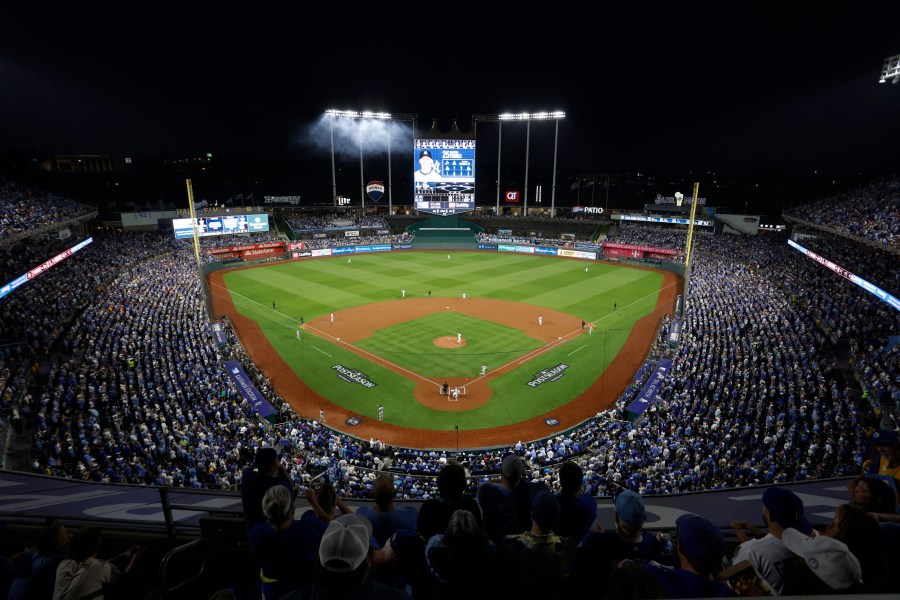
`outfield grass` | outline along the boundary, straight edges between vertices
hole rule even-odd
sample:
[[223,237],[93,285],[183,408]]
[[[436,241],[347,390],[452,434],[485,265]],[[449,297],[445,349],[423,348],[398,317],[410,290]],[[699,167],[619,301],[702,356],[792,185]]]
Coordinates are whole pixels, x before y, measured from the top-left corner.
[[[622,347],[636,321],[654,309],[663,275],[653,271],[551,257],[485,252],[456,252],[448,261],[446,252],[390,252],[354,256],[349,265],[346,256],[279,263],[225,273],[224,280],[240,313],[256,321],[274,348],[312,389],[359,415],[377,418],[377,405],[385,405],[385,421],[409,427],[450,430],[457,426],[466,429],[493,427],[527,419],[561,406],[591,386]],[[523,311],[534,313],[535,307],[545,307],[596,323],[593,336],[582,335],[492,381],[492,400],[480,408],[452,413],[426,408],[413,399],[414,382],[347,350],[343,345],[305,332],[300,342],[294,336],[301,314],[307,322],[319,316],[361,305],[398,299],[403,288],[408,298],[433,296],[459,298],[464,291],[471,298],[488,298],[521,303]],[[354,345],[410,371],[435,378],[475,376],[485,362],[493,368],[543,344],[518,330],[465,315],[434,315],[381,330]],[[443,351],[432,344],[434,338],[465,327],[467,344],[463,351]],[[539,371],[561,364],[569,365],[562,379],[533,388],[526,384]],[[369,388],[337,379],[335,365],[361,371],[377,386]]]

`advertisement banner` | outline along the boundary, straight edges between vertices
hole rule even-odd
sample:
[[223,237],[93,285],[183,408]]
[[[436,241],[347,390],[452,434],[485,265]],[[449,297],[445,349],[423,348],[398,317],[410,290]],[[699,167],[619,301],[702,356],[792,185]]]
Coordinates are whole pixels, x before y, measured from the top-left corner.
[[304,258],[313,256],[313,252],[309,250],[305,250],[301,251],[295,251],[291,253],[291,258]]
[[318,257],[329,256],[333,254],[332,249],[328,248],[323,249],[312,249],[312,257]]
[[494,251],[498,250],[498,245],[496,244],[478,244],[477,247],[480,250],[494,250]]
[[557,248],[541,247],[537,247],[533,250],[535,254],[548,255],[557,256]]
[[375,231],[375,235],[390,235],[390,230],[386,229],[376,229]]
[[534,247],[530,246],[516,246],[515,248],[515,252],[519,253],[534,254]]
[[496,248],[500,251],[507,252],[516,252],[516,246],[514,245],[502,244],[498,244]]
[[331,249],[331,254],[336,255],[351,254],[355,253],[355,247],[336,247]]
[[670,370],[672,361],[669,359],[660,359],[656,367],[636,398],[627,408],[627,416],[629,420],[633,420],[644,413],[651,405],[656,402],[657,396],[668,372]]
[[226,360],[223,364],[237,388],[245,399],[249,402],[253,410],[262,418],[271,423],[276,423],[277,412],[274,408],[263,396],[253,384],[248,376],[238,361],[232,360]]
[[412,249],[412,244],[394,244],[392,245],[392,249],[397,250],[407,250]]
[[265,248],[250,250],[241,251],[241,257],[248,260],[283,255],[284,253],[284,247],[278,248]]
[[357,230],[349,230],[344,232],[345,237],[359,237],[361,233]]
[[217,346],[221,348],[227,345],[227,341],[222,324],[218,321],[211,322],[212,337]]
[[377,245],[372,245],[356,246],[356,252],[360,253],[365,252],[376,252],[389,251],[392,249],[390,244],[381,244]]
[[560,248],[562,249],[557,249],[557,256],[567,257],[584,258],[594,260],[597,258],[597,253],[592,252],[588,252],[576,250],[566,249]]
[[[284,250],[284,242],[266,242],[264,243],[240,245],[236,246],[213,248],[203,250],[204,253],[213,255],[233,253],[237,253],[249,250],[254,250],[268,248],[277,248],[283,252]],[[292,249],[295,249],[292,243]]]

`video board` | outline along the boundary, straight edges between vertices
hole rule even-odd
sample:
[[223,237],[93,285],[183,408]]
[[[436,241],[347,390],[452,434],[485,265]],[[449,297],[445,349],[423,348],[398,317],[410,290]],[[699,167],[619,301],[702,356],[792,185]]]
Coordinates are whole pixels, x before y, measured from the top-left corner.
[[449,215],[471,211],[475,209],[475,139],[415,139],[414,144],[414,205],[416,210],[437,215]]
[[[268,214],[251,214],[249,215],[230,215],[196,218],[197,235],[201,237],[245,233],[269,232]],[[177,239],[193,237],[194,233],[191,218],[173,219],[173,228]]]

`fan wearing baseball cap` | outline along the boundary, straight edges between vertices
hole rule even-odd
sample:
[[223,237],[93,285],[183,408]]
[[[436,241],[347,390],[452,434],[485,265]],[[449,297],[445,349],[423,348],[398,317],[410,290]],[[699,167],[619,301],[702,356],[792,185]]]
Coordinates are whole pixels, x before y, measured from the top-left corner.
[[662,561],[665,545],[661,536],[642,530],[647,517],[643,499],[639,494],[631,490],[623,490],[614,497],[615,517],[615,531],[591,531],[583,536],[577,552],[575,565],[571,579],[574,584],[583,586],[613,570],[616,564],[623,560]]
[[439,171],[439,165],[434,159],[430,150],[424,149],[419,152],[418,159],[419,168],[415,172],[414,180],[418,182],[432,182],[441,181],[442,178]]
[[878,457],[869,462],[865,472],[869,474],[889,476],[895,479],[895,487],[900,490],[900,437],[897,432],[889,429],[881,429],[872,434],[872,442]]
[[783,533],[782,538],[786,547],[797,557],[786,572],[785,595],[819,595],[836,593],[849,594],[861,591],[862,582],[862,570],[859,562],[844,543],[839,540],[823,535],[810,536],[794,529],[788,528]]
[[409,600],[410,596],[404,591],[384,584],[371,578],[372,562],[372,552],[369,547],[373,529],[370,520],[354,513],[347,513],[337,517],[329,523],[320,543],[318,555],[319,567],[314,581],[306,587],[282,596],[282,600],[309,600],[323,598],[370,598],[382,600]]
[[[804,507],[801,499],[787,488],[781,487],[770,487],[762,495],[762,517],[768,532],[765,536],[758,539],[748,539],[740,544],[733,555],[732,565],[746,560],[750,561],[754,568],[780,595],[783,591],[785,566],[793,557],[793,553],[783,544],[782,535],[785,529],[792,528],[807,534],[812,534],[812,527],[804,515]],[[739,531],[746,523],[732,521],[732,527]]]
[[726,547],[723,533],[720,528],[704,517],[690,513],[685,513],[676,520],[677,531],[676,550],[679,558],[680,568],[671,568],[652,562],[642,564],[660,583],[670,598],[695,598],[730,597],[738,595],[722,580],[716,576],[722,570]]

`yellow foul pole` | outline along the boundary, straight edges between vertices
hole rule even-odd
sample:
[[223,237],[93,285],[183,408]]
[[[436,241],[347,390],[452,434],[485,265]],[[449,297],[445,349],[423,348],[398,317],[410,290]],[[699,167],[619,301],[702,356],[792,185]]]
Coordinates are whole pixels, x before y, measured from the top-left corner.
[[692,245],[693,232],[694,228],[696,208],[698,203],[699,182],[694,183],[692,204],[690,216],[690,220],[685,253],[685,265],[686,269],[689,269],[691,265]]
[[199,250],[199,243],[197,227],[197,222],[195,212],[192,188],[192,184],[190,179],[186,179],[186,183],[189,206],[189,210],[193,231],[193,242],[196,260],[198,269],[201,265]]

